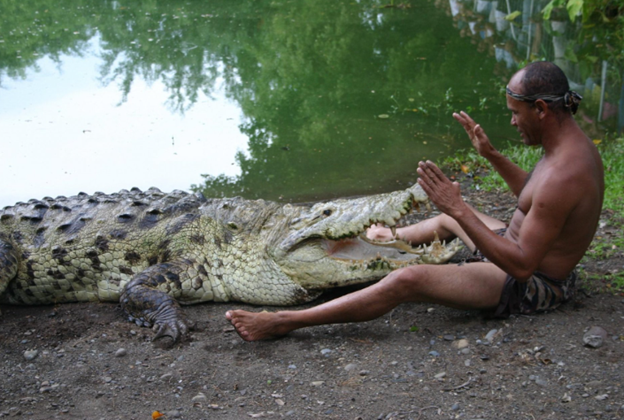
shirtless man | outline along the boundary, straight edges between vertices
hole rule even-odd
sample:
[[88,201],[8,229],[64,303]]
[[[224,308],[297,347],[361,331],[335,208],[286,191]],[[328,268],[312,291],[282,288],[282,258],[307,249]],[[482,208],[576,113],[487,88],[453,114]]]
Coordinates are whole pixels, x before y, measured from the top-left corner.
[[[584,254],[594,235],[602,206],[604,187],[602,163],[597,149],[575,122],[572,115],[576,110],[581,97],[569,89],[567,78],[556,65],[546,62],[536,62],[517,72],[507,86],[507,107],[512,113],[511,124],[517,128],[525,144],[542,146],[545,153],[530,174],[525,172],[494,149],[482,128],[463,112],[453,115],[463,126],[479,154],[485,157],[502,176],[519,201],[508,227],[502,222],[478,212],[463,201],[458,183],[452,182],[431,162],[419,162],[419,183],[443,215],[398,230],[398,236],[414,244],[432,241],[434,230],[443,238],[460,237],[468,247],[482,257],[482,261],[456,265],[418,265],[396,270],[374,285],[306,310],[252,313],[240,310],[227,311],[226,317],[244,340],[251,341],[278,337],[303,327],[325,324],[368,321],[385,314],[403,302],[430,302],[458,308],[486,309],[498,316],[552,309],[572,296],[576,274],[574,268]],[[372,227],[367,234],[378,239],[390,238],[389,228]]]

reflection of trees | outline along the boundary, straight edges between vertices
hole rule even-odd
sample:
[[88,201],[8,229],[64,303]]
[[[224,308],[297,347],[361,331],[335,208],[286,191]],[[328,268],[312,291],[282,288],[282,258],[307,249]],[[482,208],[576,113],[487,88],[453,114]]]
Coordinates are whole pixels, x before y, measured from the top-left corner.
[[[544,21],[541,12],[548,0],[509,0],[505,2],[489,0],[435,0],[436,6],[451,16],[461,36],[469,37],[479,50],[494,56],[499,63],[498,68],[515,68],[525,62],[544,58],[556,63],[566,72],[574,88],[586,97],[581,112],[586,113],[584,121],[594,120],[597,126],[609,114],[602,112],[603,105],[617,108],[616,103],[621,96],[623,55],[621,48],[623,42],[624,15],[611,12],[610,17],[606,6],[604,14],[596,12],[585,21],[570,22],[564,10],[555,10],[550,20]],[[509,22],[504,17],[516,10],[523,14]],[[616,117],[606,123],[611,129],[617,124]],[[620,107],[621,119],[624,115],[624,110]],[[604,99],[610,96],[610,103]]]
[[[5,14],[19,16],[11,33],[38,30],[43,35],[28,47],[29,55],[78,53],[86,40],[97,31],[103,53],[102,79],[107,83],[118,83],[124,99],[129,94],[135,76],[150,81],[161,80],[169,90],[171,108],[183,111],[193,104],[201,92],[210,95],[217,81],[223,81],[227,95],[239,103],[246,118],[240,129],[249,137],[249,154],[237,156],[243,174],[238,179],[208,178],[206,188],[268,197],[267,185],[292,196],[305,187],[330,183],[347,192],[364,191],[371,182],[358,186],[364,177],[391,178],[398,176],[392,164],[406,158],[401,150],[413,147],[414,132],[449,133],[439,121],[463,103],[474,104],[479,101],[471,97],[475,83],[484,83],[479,89],[486,99],[495,97],[499,105],[500,91],[489,81],[493,61],[484,61],[465,40],[449,35],[451,27],[447,18],[428,3],[415,5],[406,9],[384,9],[382,0],[366,0],[350,4],[328,0],[213,2],[190,5],[180,0],[165,2],[146,0],[138,6],[106,0],[84,7],[79,0],[60,0],[43,22],[32,23],[33,16],[45,9],[45,2],[32,0],[28,9],[18,7],[18,0],[3,3]],[[362,162],[387,161],[380,174],[362,173]],[[0,60],[0,70],[12,75],[21,67]],[[62,29],[62,35],[53,46],[47,46],[46,38]],[[12,54],[5,47],[15,38],[0,44],[0,56]],[[500,106],[489,110],[492,118],[502,115]],[[389,122],[376,119],[379,114],[390,114]],[[400,127],[414,127],[408,137]],[[21,65],[32,65],[36,59],[21,61]],[[445,40],[444,48],[439,48],[441,38]]]
[[2,30],[0,34],[0,86],[4,75],[13,78],[24,77],[27,68],[36,67],[36,61],[42,57],[46,56],[57,62],[62,54],[70,54],[79,55],[90,38],[94,35],[93,24],[93,18],[82,10],[81,1],[61,2],[52,4],[44,1],[34,1],[2,0],[0,4],[0,21]]
[[[273,198],[270,191],[280,191],[292,197],[317,185],[331,184],[341,193],[366,192],[372,182],[361,180],[398,179],[399,162],[421,159],[404,153],[414,147],[414,137],[428,136],[438,142],[458,127],[447,128],[450,111],[470,106],[484,118],[506,118],[499,89],[512,70],[477,52],[471,42],[477,40],[477,48],[490,48],[489,37],[458,37],[453,34],[452,21],[431,3],[415,3],[407,9],[385,9],[383,0],[364,0],[354,3],[325,0],[301,0],[293,2],[251,0],[235,2],[220,0],[192,4],[178,0],[163,2],[144,0],[140,6],[105,0],[86,6],[79,0],[61,0],[52,7],[42,0],[4,0],[1,4],[3,36],[0,46],[0,76],[18,77],[43,54],[58,60],[60,54],[79,54],[93,35],[99,34],[104,63],[101,70],[102,81],[119,84],[123,99],[130,93],[134,77],[163,82],[170,94],[170,108],[183,111],[195,103],[200,93],[210,95],[218,81],[223,83],[227,96],[239,103],[246,118],[240,129],[249,137],[249,154],[236,157],[242,172],[239,178],[209,177],[201,188],[212,189],[211,195],[222,193]],[[461,30],[465,33],[494,31],[492,24],[475,12],[476,25]],[[362,161],[371,164],[380,161],[382,166],[362,170]],[[391,116],[387,121],[375,117],[384,114]]]

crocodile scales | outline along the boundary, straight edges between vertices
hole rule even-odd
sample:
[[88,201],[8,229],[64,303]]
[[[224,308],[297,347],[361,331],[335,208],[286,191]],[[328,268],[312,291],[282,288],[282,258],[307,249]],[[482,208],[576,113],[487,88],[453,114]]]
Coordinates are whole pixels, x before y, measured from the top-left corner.
[[166,194],[155,188],[143,192],[136,188],[113,194],[100,193],[35,200],[6,207],[0,211],[0,304],[46,304],[83,301],[119,301],[130,319],[140,325],[154,328],[157,337],[168,336],[176,341],[187,332],[189,323],[179,306],[207,301],[236,301],[261,305],[295,305],[313,300],[324,289],[378,280],[394,269],[417,263],[444,263],[460,248],[457,241],[445,245],[436,240],[431,245],[414,248],[400,241],[377,243],[365,240],[365,231],[373,222],[393,226],[405,214],[427,202],[427,196],[416,184],[407,190],[350,199],[342,199],[306,205],[295,205],[239,198],[207,199],[201,195],[176,191]]

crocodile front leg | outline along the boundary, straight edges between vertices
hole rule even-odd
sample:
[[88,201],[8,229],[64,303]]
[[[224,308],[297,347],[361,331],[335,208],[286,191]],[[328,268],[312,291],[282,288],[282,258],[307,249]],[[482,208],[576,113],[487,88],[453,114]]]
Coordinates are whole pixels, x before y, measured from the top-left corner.
[[16,275],[18,268],[18,260],[17,251],[11,243],[0,237],[0,296],[4,293],[11,281]]
[[141,326],[152,327],[156,333],[154,340],[166,336],[171,337],[175,343],[188,332],[190,324],[177,301],[162,289],[173,291],[180,290],[180,275],[185,268],[177,264],[164,263],[155,266],[151,266],[142,272],[134,276],[124,289],[120,298],[121,307],[129,316],[130,320]]

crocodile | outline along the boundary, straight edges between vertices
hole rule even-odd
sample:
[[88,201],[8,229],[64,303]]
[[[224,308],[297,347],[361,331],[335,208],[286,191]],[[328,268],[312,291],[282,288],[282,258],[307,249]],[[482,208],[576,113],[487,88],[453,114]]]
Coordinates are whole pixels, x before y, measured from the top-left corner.
[[21,202],[0,210],[0,303],[29,305],[87,301],[118,302],[130,321],[154,330],[156,338],[169,337],[175,342],[185,336],[192,324],[184,315],[181,305],[210,301],[235,301],[260,305],[294,305],[312,301],[325,289],[378,280],[397,268],[420,263],[445,263],[460,248],[459,241],[442,243],[438,240],[416,248],[399,240],[377,243],[366,238],[366,229],[375,223],[383,223],[394,229],[401,217],[429,203],[424,192],[417,184],[405,190],[375,195],[304,204],[283,204],[262,200],[235,198],[206,199],[203,195],[176,191],[164,193],[156,188],[123,190],[114,194],[96,193]]

